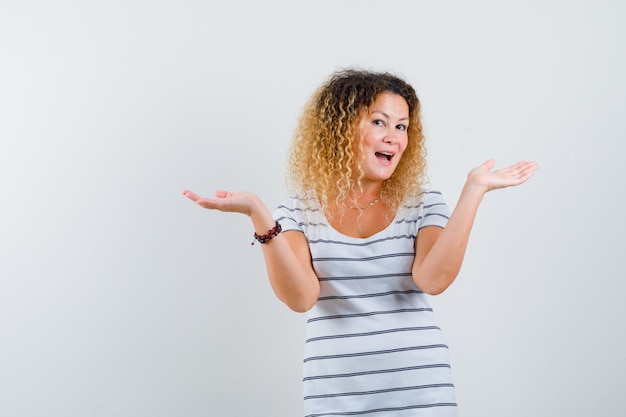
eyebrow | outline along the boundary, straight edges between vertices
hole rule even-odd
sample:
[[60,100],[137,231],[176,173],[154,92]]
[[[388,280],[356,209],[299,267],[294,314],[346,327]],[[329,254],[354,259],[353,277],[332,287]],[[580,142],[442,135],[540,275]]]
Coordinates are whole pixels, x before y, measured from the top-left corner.
[[[379,113],[386,117],[388,119],[392,118],[386,113],[382,111],[378,110],[375,110],[370,113],[370,114]],[[409,117],[403,117],[399,119],[398,120],[398,121],[402,121],[409,120]]]

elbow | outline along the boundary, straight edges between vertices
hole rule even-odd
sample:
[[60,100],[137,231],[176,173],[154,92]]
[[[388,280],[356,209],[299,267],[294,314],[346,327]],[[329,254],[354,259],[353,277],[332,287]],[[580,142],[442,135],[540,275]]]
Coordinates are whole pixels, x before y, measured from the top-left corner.
[[439,276],[415,278],[414,281],[420,290],[429,295],[434,296],[442,294],[454,281],[456,277],[456,274],[443,274]]
[[299,313],[304,313],[308,311],[315,305],[315,301],[313,302],[285,302],[286,305],[293,311]]
[[305,297],[304,296],[293,299],[288,299],[290,300],[285,299],[281,300],[293,311],[299,313],[304,313],[308,311],[313,308],[316,303],[320,293],[316,293],[313,295],[309,295]]
[[425,289],[420,287],[421,290],[425,293],[432,296],[436,296],[439,295],[444,292],[447,288],[448,287],[438,286],[433,286]]
[[311,309],[311,307],[303,306],[294,306],[288,305],[288,306],[293,312],[300,313],[305,313]]

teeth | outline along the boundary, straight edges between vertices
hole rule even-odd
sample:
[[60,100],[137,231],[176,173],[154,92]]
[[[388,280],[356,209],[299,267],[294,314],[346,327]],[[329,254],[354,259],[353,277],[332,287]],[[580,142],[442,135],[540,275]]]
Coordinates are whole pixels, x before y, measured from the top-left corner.
[[393,154],[388,152],[375,152],[378,154],[383,156],[387,158],[387,160],[390,160],[393,156]]

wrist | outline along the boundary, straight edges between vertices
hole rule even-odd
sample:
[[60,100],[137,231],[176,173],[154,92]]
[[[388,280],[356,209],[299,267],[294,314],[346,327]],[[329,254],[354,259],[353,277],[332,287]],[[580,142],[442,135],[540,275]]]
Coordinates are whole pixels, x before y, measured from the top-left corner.
[[271,214],[268,209],[262,201],[256,196],[251,205],[250,210],[248,214],[253,224],[256,233],[261,234],[265,233],[269,229],[275,226],[275,222]]
[[475,178],[469,177],[464,185],[462,193],[471,195],[478,198],[482,198],[489,190],[486,184],[484,184],[476,180]]
[[282,230],[282,227],[278,221],[275,221],[274,227],[270,229],[264,234],[254,233],[254,239],[252,243],[253,246],[256,240],[262,244],[266,243],[280,234]]

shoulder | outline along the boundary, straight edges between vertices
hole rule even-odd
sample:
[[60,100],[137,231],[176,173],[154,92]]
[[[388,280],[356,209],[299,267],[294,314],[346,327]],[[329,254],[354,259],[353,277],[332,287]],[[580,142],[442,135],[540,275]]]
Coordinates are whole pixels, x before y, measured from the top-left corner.
[[319,205],[315,199],[301,196],[292,196],[285,200],[279,205],[277,206],[276,210],[285,212],[290,213],[307,212],[308,211],[312,212],[319,211]]
[[440,191],[434,190],[424,190],[420,191],[417,191],[408,195],[404,200],[401,206],[402,209],[407,209],[411,210],[427,208],[438,205],[446,205],[445,199]]
[[418,229],[432,225],[442,227],[446,224],[450,214],[449,209],[441,192],[434,190],[424,190],[412,194],[407,197],[402,205],[401,210],[400,217],[407,219],[414,223]]
[[446,223],[450,216],[450,210],[441,192],[434,190],[428,190],[423,193],[421,219],[420,229],[427,226],[432,226],[445,227]]
[[[321,211],[316,199],[299,196],[294,196],[287,199],[277,206],[273,214],[274,219],[283,225],[283,230],[288,229],[302,229],[304,226],[313,222],[319,222],[319,219]],[[292,225],[287,228],[286,225]]]
[[421,193],[422,199],[422,203],[425,208],[429,208],[435,206],[447,206],[446,202],[443,195],[440,191],[434,190],[429,190]]

